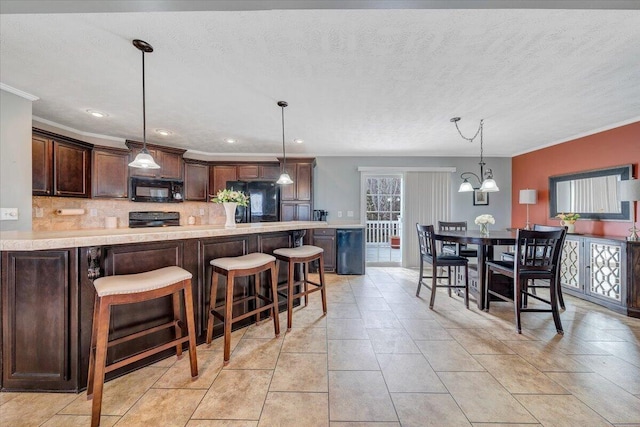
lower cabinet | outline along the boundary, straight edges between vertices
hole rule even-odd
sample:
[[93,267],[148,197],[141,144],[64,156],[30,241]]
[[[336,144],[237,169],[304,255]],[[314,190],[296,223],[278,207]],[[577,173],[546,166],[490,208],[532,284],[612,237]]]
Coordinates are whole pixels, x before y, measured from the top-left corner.
[[561,264],[560,281],[564,292],[605,306],[615,311],[626,313],[627,301],[627,265],[626,261],[627,251],[627,242],[620,240],[581,236],[568,235],[564,244]]
[[324,270],[328,272],[334,272],[336,268],[336,229],[317,229],[313,230],[313,245],[322,248],[324,251],[323,258],[324,256]]
[[2,390],[33,390],[78,391],[78,303],[77,258],[75,249],[2,253]]

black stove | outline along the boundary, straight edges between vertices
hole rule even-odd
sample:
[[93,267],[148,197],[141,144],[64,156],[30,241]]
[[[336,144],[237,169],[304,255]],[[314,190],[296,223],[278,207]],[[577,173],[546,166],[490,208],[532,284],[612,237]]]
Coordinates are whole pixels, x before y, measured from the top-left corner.
[[178,226],[180,225],[180,212],[148,211],[138,211],[136,212],[129,212],[129,227],[132,228],[155,227]]

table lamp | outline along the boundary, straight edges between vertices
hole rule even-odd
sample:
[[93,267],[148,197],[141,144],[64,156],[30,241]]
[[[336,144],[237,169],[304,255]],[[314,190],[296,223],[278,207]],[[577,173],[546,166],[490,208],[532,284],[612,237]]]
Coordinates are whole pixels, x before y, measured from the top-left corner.
[[627,240],[632,241],[639,241],[640,239],[638,235],[638,229],[635,224],[637,217],[636,210],[633,205],[633,202],[640,201],[640,179],[630,179],[619,182],[620,196],[620,201],[629,201],[633,212],[632,215],[633,226],[628,230],[631,231],[631,235],[627,237]]
[[524,189],[520,190],[519,197],[519,204],[525,204],[527,209],[527,213],[525,229],[530,231],[531,227],[529,217],[529,205],[536,204],[537,202],[537,191],[534,189]]

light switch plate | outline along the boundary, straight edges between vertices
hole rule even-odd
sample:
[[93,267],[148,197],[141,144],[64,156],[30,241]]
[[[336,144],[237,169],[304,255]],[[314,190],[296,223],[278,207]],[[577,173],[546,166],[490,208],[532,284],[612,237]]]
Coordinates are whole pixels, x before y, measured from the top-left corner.
[[42,218],[44,216],[44,212],[43,208],[39,207],[36,207],[35,210],[35,217],[38,218]]
[[338,211],[337,215],[340,219],[343,215],[343,212],[342,211]]
[[18,220],[18,208],[0,208],[0,220]]
[[92,217],[96,217],[98,214],[97,209],[93,208],[89,210],[90,216]]
[[202,207],[199,211],[200,216],[204,216],[205,215],[205,211]]
[[347,217],[353,217],[354,215],[354,211],[347,211]]

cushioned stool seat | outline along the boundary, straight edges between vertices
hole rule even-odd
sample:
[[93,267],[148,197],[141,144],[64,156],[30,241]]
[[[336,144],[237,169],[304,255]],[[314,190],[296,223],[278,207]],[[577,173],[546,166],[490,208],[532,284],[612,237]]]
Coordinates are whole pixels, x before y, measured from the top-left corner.
[[[305,306],[308,306],[308,295],[313,292],[320,291],[322,300],[323,312],[327,314],[326,294],[324,276],[324,268],[323,249],[312,245],[304,245],[299,247],[275,249],[273,253],[278,260],[288,263],[287,293],[283,295],[287,296],[287,332],[292,328],[293,300],[302,296],[305,296]],[[300,283],[303,287],[302,291],[294,294],[295,276],[295,264],[303,264],[303,279]],[[309,263],[317,260],[319,264],[319,283],[308,280],[308,267]],[[308,284],[315,286],[315,288],[309,289]]]
[[[182,344],[188,342],[192,378],[198,377],[195,326],[191,282],[192,274],[176,265],[147,272],[134,274],[109,276],[96,279],[93,283],[96,292],[93,319],[87,390],[87,399],[93,399],[91,426],[99,426],[105,374],[117,369],[168,349],[175,346],[178,357],[182,355]],[[173,300],[173,321],[109,341],[111,306],[136,303],[164,297],[171,295]],[[175,328],[175,338],[169,342],[106,365],[107,348],[169,328]],[[184,292],[184,308],[188,337],[182,337],[182,328],[185,324],[181,319],[180,292]]]
[[[253,253],[235,257],[216,258],[209,262],[212,267],[210,300],[206,343],[210,345],[213,338],[214,316],[223,321],[224,357],[224,365],[228,364],[230,357],[230,350],[231,332],[233,323],[255,315],[258,322],[260,312],[269,310],[273,318],[275,335],[279,337],[279,319],[277,313],[278,304],[277,297],[277,291],[276,258],[270,255],[262,253]],[[248,292],[248,296],[235,300],[233,291],[236,277],[244,277],[253,275],[254,293]],[[225,294],[225,301],[222,314],[216,306],[216,273],[226,277]],[[233,305],[248,299],[255,299],[255,308],[241,315],[233,316]],[[260,287],[260,273],[268,271],[270,276],[272,297],[270,298],[259,293]],[[258,307],[258,300],[265,301],[265,305]]]

